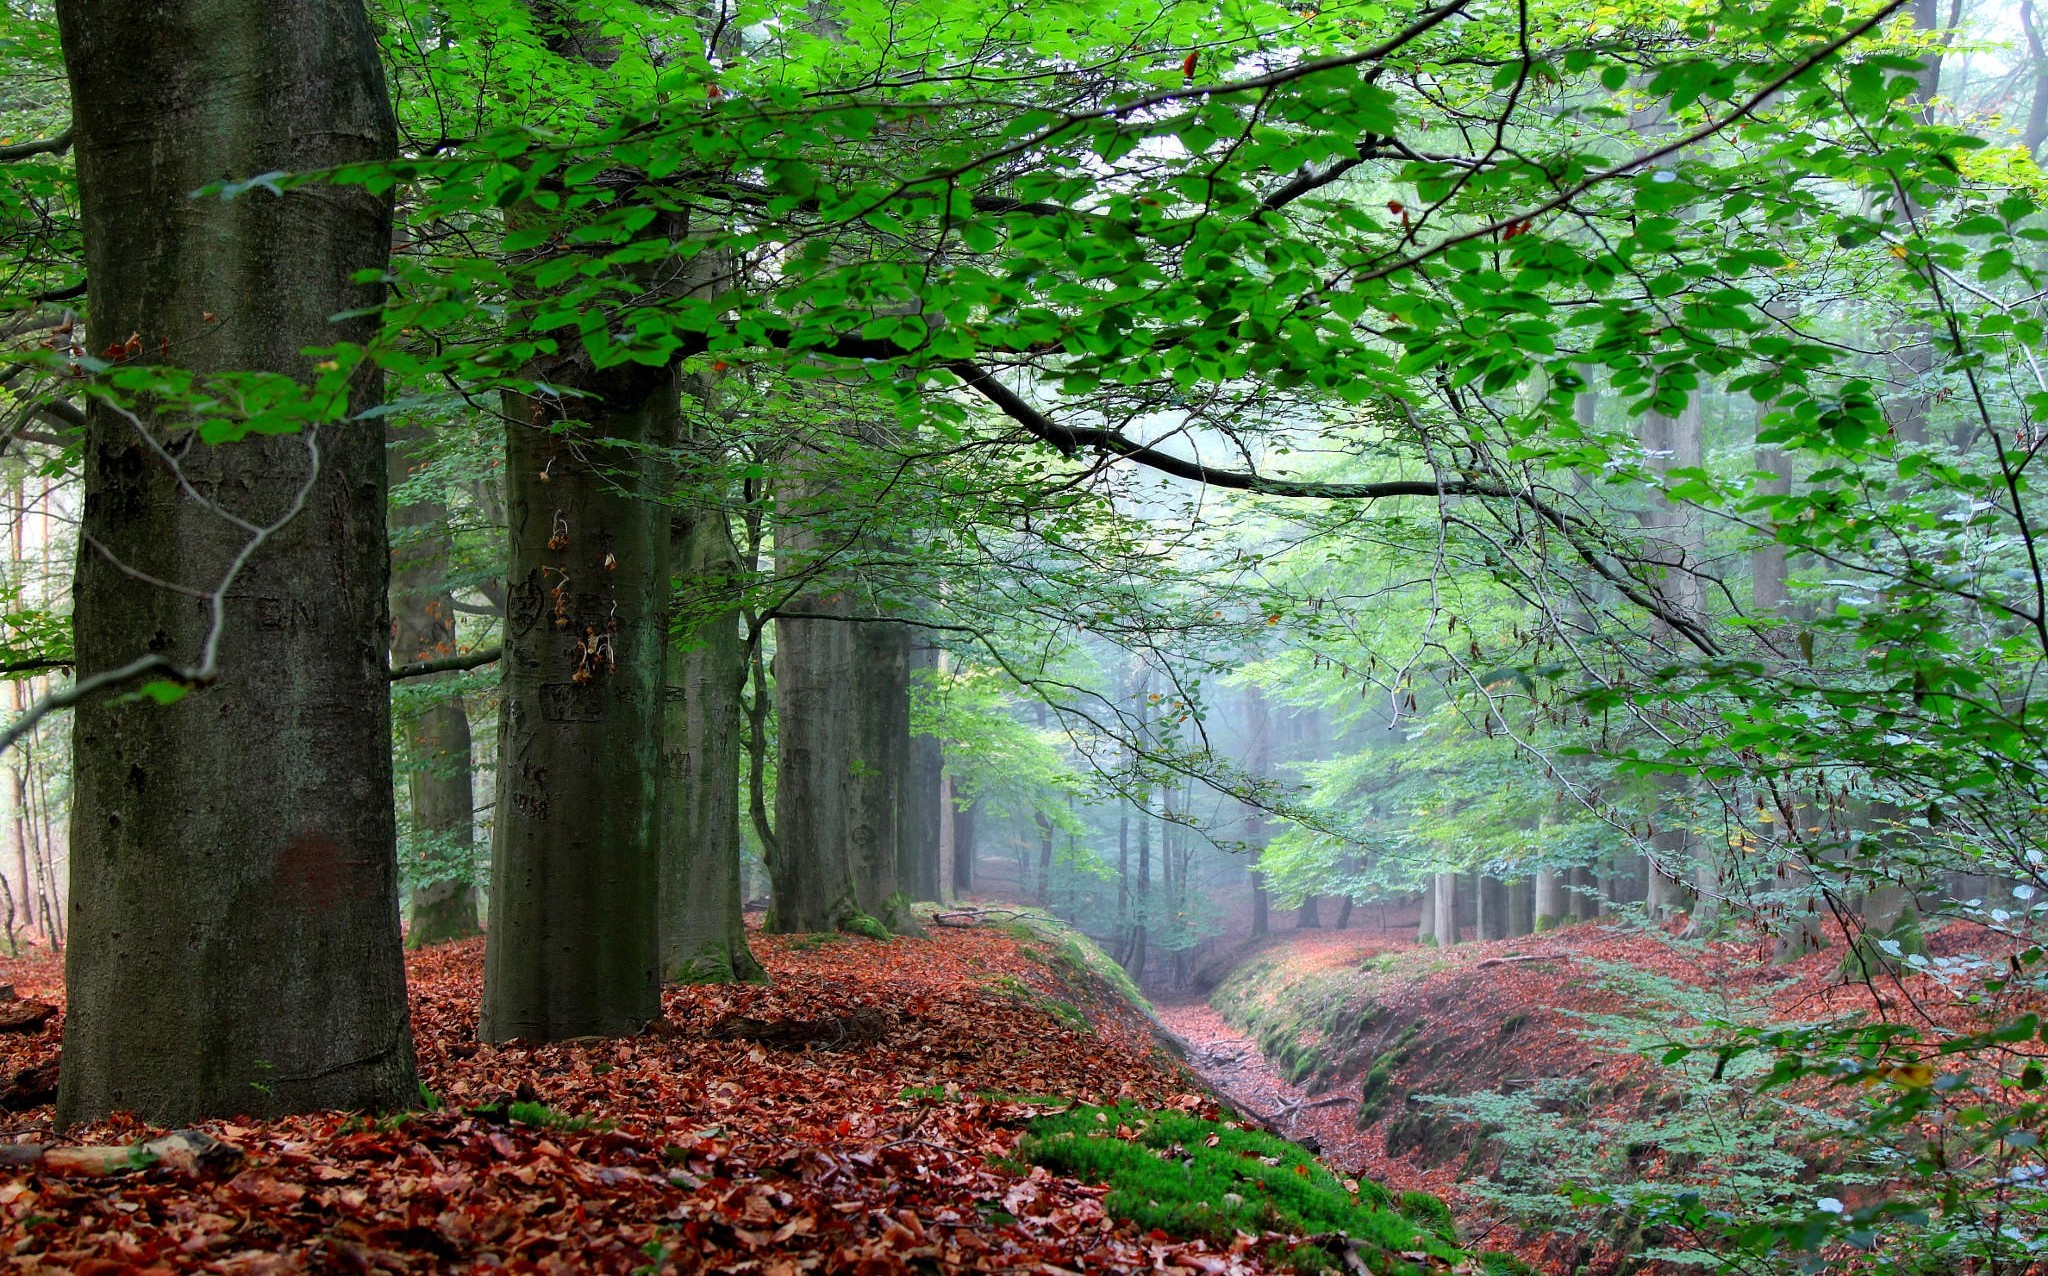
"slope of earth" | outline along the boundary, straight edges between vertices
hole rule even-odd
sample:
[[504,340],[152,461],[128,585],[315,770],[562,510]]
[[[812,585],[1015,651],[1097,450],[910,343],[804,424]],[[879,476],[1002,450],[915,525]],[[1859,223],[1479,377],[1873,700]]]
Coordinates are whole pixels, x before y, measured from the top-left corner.
[[[540,1046],[479,1044],[474,1037],[483,948],[476,940],[408,955],[425,1111],[381,1120],[335,1113],[271,1121],[215,1121],[199,1127],[230,1149],[224,1164],[162,1163],[118,1176],[69,1177],[37,1168],[0,1183],[0,1251],[11,1270],[30,1272],[538,1271],[542,1272],[1263,1271],[1265,1239],[1177,1240],[1109,1219],[1103,1189],[1011,1161],[1028,1118],[1074,1100],[1213,1112],[1213,1102],[1133,1007],[1074,942],[980,924],[887,943],[851,936],[754,937],[771,986],[671,988],[655,1030],[638,1038]],[[7,1077],[52,1067],[61,1038],[61,1015],[36,1031],[0,1037]],[[21,996],[61,999],[59,964],[47,958],[4,964]],[[128,1120],[65,1132],[63,1144],[135,1144],[162,1133]],[[51,1142],[48,1101],[17,1111],[10,1139]]]
[[[1606,923],[1589,923],[1527,937],[1437,949],[1360,931],[1291,932],[1245,948],[1223,972],[1209,1002],[1159,1006],[1161,1019],[1188,1042],[1190,1066],[1226,1099],[1292,1137],[1313,1144],[1332,1168],[1396,1190],[1427,1190],[1453,1203],[1466,1243],[1509,1250],[1549,1273],[1639,1271],[1641,1236],[1603,1236],[1604,1219],[1589,1217],[1521,1235],[1489,1205],[1484,1188],[1500,1169],[1502,1148],[1490,1127],[1437,1107],[1423,1096],[1542,1095],[1541,1110],[1582,1130],[1626,1128],[1644,1134],[1642,1142],[1601,1149],[1612,1170],[1654,1178],[1664,1170],[1659,1134],[1687,1100],[1682,1079],[1624,1044],[1675,1039],[1701,1010],[1811,1022],[1853,1013],[1902,1019],[1933,1030],[1978,1031],[2024,1007],[1972,1008],[1929,974],[1860,982],[1843,978],[1841,940],[1786,967],[1768,965],[1769,937],[1708,945],[1672,945],[1666,937]],[[1981,928],[1957,925],[1927,937],[1937,963],[2006,962]],[[1557,1166],[1550,1182],[1578,1167]]]

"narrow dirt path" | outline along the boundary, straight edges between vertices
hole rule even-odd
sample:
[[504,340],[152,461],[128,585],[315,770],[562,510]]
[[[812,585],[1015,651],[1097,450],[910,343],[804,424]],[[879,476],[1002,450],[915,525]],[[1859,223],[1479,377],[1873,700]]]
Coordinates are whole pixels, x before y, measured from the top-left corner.
[[1371,1177],[1396,1192],[1413,1189],[1441,1190],[1442,1184],[1429,1182],[1414,1166],[1387,1157],[1378,1131],[1360,1132],[1352,1126],[1358,1104],[1354,1086],[1316,1096],[1286,1081],[1258,1050],[1254,1042],[1231,1027],[1215,1009],[1203,1001],[1153,1002],[1159,1020],[1188,1043],[1190,1067],[1212,1088],[1248,1114],[1266,1122],[1283,1135],[1314,1150],[1327,1165],[1347,1175]]

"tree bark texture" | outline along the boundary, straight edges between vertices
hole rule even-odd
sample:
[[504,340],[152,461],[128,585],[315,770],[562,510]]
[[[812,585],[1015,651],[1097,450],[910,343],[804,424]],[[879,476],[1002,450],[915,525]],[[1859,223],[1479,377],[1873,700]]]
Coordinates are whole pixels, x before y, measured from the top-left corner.
[[[777,850],[769,862],[773,900],[767,928],[784,933],[833,931],[854,920],[861,910],[854,882],[851,819],[854,807],[851,767],[859,746],[851,700],[854,679],[858,676],[854,624],[841,620],[784,618],[776,620],[775,695],[778,723],[776,816]],[[792,610],[851,616],[851,600],[841,592],[801,594]],[[778,556],[791,549],[792,533],[778,541]]]
[[742,907],[739,789],[741,690],[749,670],[734,589],[741,566],[724,512],[714,507],[678,510],[670,521],[672,563],[681,585],[674,598],[676,645],[668,652],[663,742],[662,833],[659,878],[658,939],[663,982],[765,982],[765,974],[747,946]]
[[1566,876],[1553,869],[1538,869],[1534,877],[1533,896],[1533,930],[1539,933],[1567,923],[1571,920],[1569,903],[1566,893]]
[[[914,901],[937,901],[942,894],[941,830],[946,811],[942,790],[943,745],[935,735],[913,734],[903,792],[903,855],[898,868],[899,883]],[[938,674],[940,648],[914,638],[909,653],[910,680],[913,687]]]
[[850,767],[852,858],[856,898],[862,911],[897,933],[918,930],[897,876],[905,833],[902,796],[910,759],[909,683],[910,628],[890,621],[856,621],[852,625],[858,676],[849,686],[855,718],[856,748]]
[[[411,893],[408,947],[425,946],[480,935],[478,891],[468,865],[474,841],[471,726],[462,696],[453,692],[433,700],[401,725],[402,759],[414,829],[430,865],[460,861],[420,882]],[[430,497],[397,505],[390,511],[393,536],[391,589],[393,666],[455,654],[455,609],[449,579],[451,543],[445,502]],[[394,489],[407,479],[421,452],[415,439],[399,434],[387,449],[389,480]],[[443,674],[429,681],[447,682],[453,675]]]
[[1459,874],[1439,872],[1435,874],[1431,895],[1431,903],[1434,913],[1433,930],[1438,946],[1447,947],[1459,943],[1460,933],[1458,920],[1459,890]]
[[[216,681],[167,706],[106,695],[80,705],[75,719],[67,1019],[57,1120],[60,1127],[126,1109],[152,1122],[330,1108],[391,1109],[417,1095],[399,931],[388,685],[386,465],[380,424],[339,420],[296,434],[208,446],[176,407],[139,401],[139,420],[200,495],[258,525],[284,516],[319,463],[301,513],[262,544],[227,594]],[[71,88],[92,351],[132,346],[133,356],[206,372],[243,369],[311,378],[307,347],[371,339],[376,317],[329,318],[379,304],[382,288],[351,281],[388,261],[392,217],[387,199],[338,186],[193,200],[193,191],[219,179],[382,159],[395,153],[395,131],[372,29],[358,0],[64,1],[57,12]],[[82,544],[74,586],[77,671],[83,680],[152,652],[197,667],[211,614],[204,601],[139,581],[115,564],[196,589],[215,589],[251,536],[182,492],[169,464],[128,420],[94,399],[86,411]],[[352,410],[378,402],[381,379],[366,371],[349,387]]]
[[680,383],[674,369],[633,366],[602,371],[572,365],[535,370],[551,382],[575,384],[584,394],[557,400],[507,394],[507,481],[510,552],[489,938],[480,1035],[490,1041],[632,1034],[659,1015],[658,891],[661,832],[659,801],[669,586],[668,464],[659,456],[679,435]]
[[1482,940],[1492,940],[1508,938],[1511,931],[1509,918],[1508,889],[1506,883],[1495,877],[1482,874],[1478,877],[1477,903],[1478,907],[1477,937]]

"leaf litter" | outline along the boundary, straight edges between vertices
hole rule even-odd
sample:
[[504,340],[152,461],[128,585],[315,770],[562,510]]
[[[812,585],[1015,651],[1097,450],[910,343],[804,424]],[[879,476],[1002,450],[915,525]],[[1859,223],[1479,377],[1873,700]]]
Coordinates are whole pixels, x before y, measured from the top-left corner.
[[[484,951],[480,939],[408,954],[413,1022],[427,1111],[382,1118],[338,1113],[198,1124],[231,1152],[228,1165],[157,1165],[109,1178],[20,1171],[0,1186],[0,1253],[14,1272],[472,1272],[1008,1272],[1265,1271],[1265,1238],[1179,1240],[1109,1218],[1100,1188],[1011,1161],[1026,1120],[1069,1103],[1129,1102],[1215,1116],[1215,1098],[1160,1047],[1141,1014],[1111,993],[1062,977],[1026,937],[986,925],[890,942],[753,935],[772,984],[668,988],[662,1018],[639,1038],[493,1046],[474,1039]],[[0,1040],[0,1066],[9,1077],[54,1063],[62,1034],[61,1019]],[[47,956],[6,963],[22,994],[62,1002],[60,962]],[[129,1119],[67,1130],[64,1143],[137,1144],[166,1132]],[[18,1114],[8,1138],[50,1142],[52,1108],[46,1101]],[[814,1025],[822,1039],[761,1041],[747,1023]]]

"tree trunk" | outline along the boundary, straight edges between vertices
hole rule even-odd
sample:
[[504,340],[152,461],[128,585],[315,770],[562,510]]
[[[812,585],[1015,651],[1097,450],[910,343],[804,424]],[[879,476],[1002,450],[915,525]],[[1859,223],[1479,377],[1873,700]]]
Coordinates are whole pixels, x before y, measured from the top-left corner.
[[1510,933],[1507,885],[1497,878],[1481,874],[1478,880],[1478,937],[1482,940],[1506,939]]
[[854,649],[860,675],[851,687],[856,726],[849,787],[852,804],[850,849],[857,901],[862,912],[897,933],[915,933],[920,929],[909,911],[909,895],[899,887],[898,871],[903,839],[901,797],[910,757],[909,688],[910,629],[891,621],[854,622]]
[[676,511],[671,520],[671,560],[682,584],[669,632],[682,634],[679,644],[668,652],[663,746],[662,833],[658,888],[658,937],[660,969],[664,983],[765,982],[766,976],[747,946],[742,905],[739,792],[741,689],[750,669],[734,589],[741,566],[723,510]]
[[[914,901],[935,901],[941,898],[941,830],[947,813],[941,791],[943,752],[941,740],[930,734],[914,734],[909,741],[910,752],[903,793],[903,857],[899,864],[899,883]],[[940,671],[940,648],[914,638],[909,652],[909,678],[913,692]]]
[[[333,420],[296,434],[206,445],[190,411],[138,402],[140,428],[94,397],[86,410],[82,536],[74,589],[77,672],[81,681],[155,653],[193,669],[203,664],[210,608],[126,572],[213,589],[252,536],[208,507],[263,525],[304,507],[257,549],[226,595],[215,680],[169,705],[112,694],[85,700],[75,717],[68,1004],[57,1120],[60,1127],[125,1110],[164,1125],[206,1116],[399,1107],[417,1097],[398,919],[388,682],[386,478],[381,425]],[[390,249],[390,203],[357,187],[325,186],[221,201],[192,193],[221,178],[382,160],[395,152],[395,131],[372,27],[354,0],[64,1],[57,10],[69,78],[89,302],[88,347],[96,352],[138,337],[140,355],[204,373],[234,369],[310,377],[305,348],[371,340],[382,287],[352,280],[385,267]],[[381,378],[363,370],[338,409],[365,410],[381,398]],[[158,445],[206,502],[187,498]]]
[[1571,919],[1570,903],[1565,890],[1567,875],[1545,867],[1535,874],[1532,905],[1533,909],[1533,931],[1539,933],[1568,923]]
[[976,820],[980,805],[978,796],[963,805],[956,802],[952,816],[954,848],[953,883],[956,894],[970,894],[975,888]]
[[1429,875],[1420,899],[1417,932],[1417,942],[1426,946],[1436,944],[1436,875]]
[[1585,921],[1597,919],[1602,911],[1602,899],[1600,893],[1600,878],[1590,866],[1581,866],[1570,870],[1569,910],[1572,921]]
[[659,456],[679,438],[681,385],[674,369],[627,366],[599,374],[569,366],[535,368],[536,375],[583,391],[557,400],[506,395],[509,572],[490,918],[480,1036],[487,1041],[629,1035],[659,1015],[658,903],[662,836],[660,798],[670,564],[669,468]]
[[1051,900],[1051,881],[1054,852],[1055,828],[1049,818],[1040,811],[1034,817],[1040,836],[1040,842],[1034,898],[1040,906],[1048,906]]
[[1317,897],[1311,895],[1306,897],[1298,913],[1296,929],[1320,929],[1321,923]]
[[[779,725],[776,820],[778,853],[769,863],[773,900],[767,928],[786,933],[833,931],[853,922],[860,913],[852,851],[851,760],[859,755],[850,696],[857,675],[854,625],[843,620],[777,619],[775,698]],[[805,594],[791,611],[850,614],[851,603],[843,594]]]
[[951,902],[957,897],[953,885],[956,874],[955,863],[958,851],[954,788],[953,780],[949,770],[944,767],[942,754],[939,807],[939,899],[944,902]]
[[[462,695],[448,694],[430,702],[399,726],[420,880],[412,895],[408,946],[419,947],[480,935],[473,857],[474,813],[471,728]],[[449,581],[451,542],[445,502],[430,498],[396,505],[390,514],[393,538],[391,663],[395,665],[455,654],[455,609]],[[400,435],[387,451],[389,480],[394,489],[406,480],[420,456],[416,439]],[[433,680],[445,682],[456,675],[443,674]]]
[[1534,895],[1531,878],[1521,877],[1508,882],[1506,889],[1506,904],[1508,920],[1508,932],[1511,937],[1520,937],[1529,935],[1535,932]]
[[[1269,774],[1272,764],[1272,727],[1269,706],[1259,687],[1251,685],[1245,688],[1245,706],[1248,741],[1246,771],[1254,779],[1263,779]],[[1254,803],[1247,806],[1247,840],[1251,847],[1252,917],[1252,935],[1262,938],[1270,932],[1270,899],[1257,869],[1267,840],[1267,833],[1263,807]]]
[[1432,891],[1432,904],[1434,912],[1433,932],[1439,947],[1448,947],[1459,942],[1458,906],[1459,902],[1458,873],[1435,873]]

